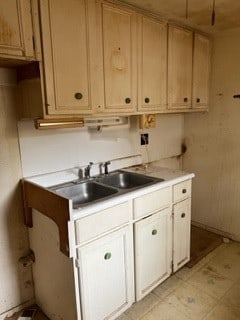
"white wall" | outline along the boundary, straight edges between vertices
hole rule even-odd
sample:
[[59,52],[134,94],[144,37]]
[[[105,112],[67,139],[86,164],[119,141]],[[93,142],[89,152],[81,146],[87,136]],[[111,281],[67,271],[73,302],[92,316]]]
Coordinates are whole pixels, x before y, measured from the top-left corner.
[[22,176],[18,141],[17,126],[15,114],[15,105],[18,100],[16,96],[15,77],[14,72],[4,69],[0,69],[0,319],[2,314],[22,303],[27,301],[33,297],[33,288],[31,276],[31,270],[28,268],[25,270],[19,267],[18,260],[20,257],[28,253],[28,242],[27,231],[23,224],[23,219],[21,193],[19,181]]
[[201,114],[191,114],[185,116],[185,128],[186,142],[188,150],[183,160],[184,169],[195,172],[196,176],[193,183],[193,204],[192,217],[194,221],[209,227],[228,233],[234,238],[240,240],[240,126],[240,99],[233,99],[233,94],[240,94],[240,65],[239,61],[240,53],[240,28],[219,34],[215,37],[213,47],[214,51],[211,90],[211,100],[209,113]]
[[148,162],[176,156],[181,153],[181,145],[183,137],[183,115],[163,115],[157,117],[157,128],[143,131],[149,133],[149,146],[140,146],[140,132],[138,124],[138,118],[132,116],[130,128],[108,129],[101,132],[90,132],[87,128],[71,129],[60,129],[41,131],[35,129],[32,121],[20,121],[18,126],[19,130],[20,144],[23,175],[24,177],[62,170],[69,168],[86,165],[90,161],[97,163],[103,161],[140,154],[143,155],[144,162]]

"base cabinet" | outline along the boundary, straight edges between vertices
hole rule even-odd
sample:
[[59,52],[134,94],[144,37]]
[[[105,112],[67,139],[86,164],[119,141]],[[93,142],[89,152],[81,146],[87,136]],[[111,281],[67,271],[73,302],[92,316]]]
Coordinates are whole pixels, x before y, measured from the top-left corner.
[[131,243],[132,232],[130,227],[125,227],[93,242],[79,249],[78,252],[80,291],[80,295],[82,310],[82,320],[91,320],[114,319],[125,310],[130,307],[134,300],[133,273],[133,251]]
[[172,257],[172,220],[170,207],[160,211],[151,216],[141,220],[135,224],[134,228],[135,234],[135,262],[136,270],[135,268],[136,276],[136,300],[138,301],[146,295],[167,278],[169,277],[172,271],[171,265]]
[[190,238],[191,216],[191,202],[190,198],[185,200],[178,203],[173,206],[173,272],[175,272],[190,260]]

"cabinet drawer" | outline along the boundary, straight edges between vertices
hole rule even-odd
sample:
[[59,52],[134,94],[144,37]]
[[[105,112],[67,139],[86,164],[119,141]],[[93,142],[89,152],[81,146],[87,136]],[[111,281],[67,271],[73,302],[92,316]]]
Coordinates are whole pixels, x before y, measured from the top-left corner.
[[176,202],[177,202],[188,197],[191,197],[191,180],[188,180],[177,184],[173,186],[173,201]]
[[142,196],[138,198],[134,199],[133,205],[134,211],[134,219],[136,219],[148,214],[158,211],[158,210],[167,206],[171,203],[171,189],[172,188],[168,187],[167,188],[161,189]]
[[104,210],[78,220],[77,220],[75,224],[76,240],[77,246],[96,237],[117,227],[129,222],[131,211],[131,207],[130,202],[125,202],[120,204]]

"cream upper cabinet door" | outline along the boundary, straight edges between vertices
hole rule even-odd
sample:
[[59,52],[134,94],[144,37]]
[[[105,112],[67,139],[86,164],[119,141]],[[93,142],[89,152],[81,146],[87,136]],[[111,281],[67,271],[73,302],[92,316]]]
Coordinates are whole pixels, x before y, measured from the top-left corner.
[[34,60],[33,35],[32,23],[31,8],[31,4],[30,0],[0,0],[0,17],[1,15],[0,24],[0,57],[11,58],[17,58],[30,60]]
[[192,84],[192,57],[193,49],[192,51],[193,41],[193,32],[182,28],[173,26],[169,26],[168,57],[168,109],[186,109],[191,108]]
[[138,109],[141,111],[158,111],[166,108],[166,92],[167,70],[167,25],[155,19],[141,15],[138,22],[139,32],[138,50],[139,54],[139,86]]
[[171,275],[172,247],[172,221],[170,208],[167,208],[147,218],[141,220],[135,224],[135,257],[136,279],[136,293],[137,301],[144,297],[147,294],[155,287]]
[[87,39],[87,29],[88,31],[86,12],[86,0],[40,0],[40,14],[41,20],[44,69],[45,95],[46,113],[50,115],[59,114],[65,115],[74,114],[91,113],[91,104],[89,84],[89,59]]
[[90,43],[91,59],[93,63],[93,74],[95,74],[95,79],[92,78],[94,102],[95,108],[100,112],[109,112],[114,113],[135,111],[137,106],[137,17],[136,13],[124,7],[100,1],[95,1],[89,0],[89,6],[90,28]]
[[133,248],[132,229],[132,225],[121,229],[112,233],[78,249],[79,273],[81,293],[80,294],[81,298],[82,320],[93,320],[114,319],[118,316],[132,304],[134,300]]
[[191,199],[190,198],[178,203],[173,206],[173,271],[175,272],[190,260],[190,238],[191,216]]
[[193,99],[192,104],[193,108],[208,108],[209,94],[210,69],[211,44],[210,39],[205,36],[201,35],[202,34],[195,33],[194,38],[194,43],[193,66]]

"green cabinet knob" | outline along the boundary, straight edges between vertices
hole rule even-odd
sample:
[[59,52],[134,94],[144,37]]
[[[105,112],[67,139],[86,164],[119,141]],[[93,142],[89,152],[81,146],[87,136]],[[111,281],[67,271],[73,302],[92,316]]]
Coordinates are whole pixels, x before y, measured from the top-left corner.
[[132,101],[131,100],[130,98],[126,98],[125,100],[126,104],[128,104]]
[[156,235],[157,233],[157,229],[153,229],[152,231],[152,235]]
[[149,103],[150,101],[150,100],[147,96],[145,99],[145,103]]
[[75,93],[74,97],[75,95],[75,99],[80,100],[84,97],[83,96],[82,93],[78,92],[76,93]]
[[181,216],[181,218],[184,218],[185,217],[185,213],[182,213]]
[[109,260],[111,257],[112,256],[110,252],[107,252],[104,256],[105,261],[106,260]]

